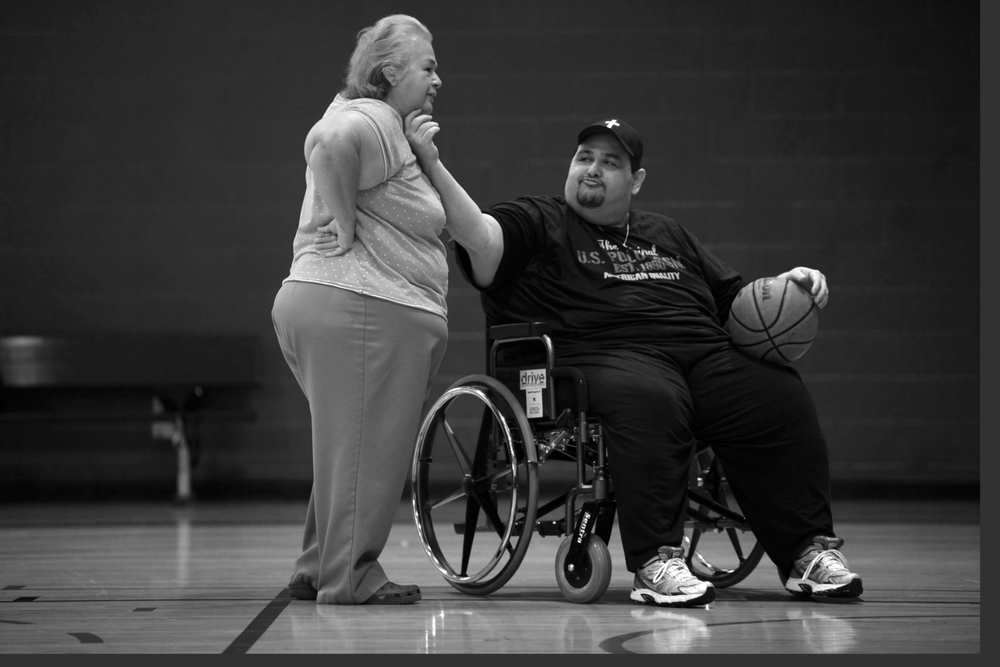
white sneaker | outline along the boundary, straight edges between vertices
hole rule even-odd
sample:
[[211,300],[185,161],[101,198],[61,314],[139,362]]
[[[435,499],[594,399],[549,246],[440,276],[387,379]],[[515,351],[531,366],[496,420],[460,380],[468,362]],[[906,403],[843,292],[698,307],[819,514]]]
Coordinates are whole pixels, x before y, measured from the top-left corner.
[[639,603],[663,606],[684,607],[710,604],[715,598],[715,588],[711,583],[702,581],[691,574],[683,558],[684,554],[683,548],[664,546],[659,549],[658,556],[648,562],[636,572],[630,599]]
[[784,583],[785,589],[797,596],[817,596],[851,598],[860,596],[864,590],[861,577],[849,570],[846,558],[838,550],[844,543],[844,538],[817,536],[812,545],[804,550],[794,564],[788,578]]

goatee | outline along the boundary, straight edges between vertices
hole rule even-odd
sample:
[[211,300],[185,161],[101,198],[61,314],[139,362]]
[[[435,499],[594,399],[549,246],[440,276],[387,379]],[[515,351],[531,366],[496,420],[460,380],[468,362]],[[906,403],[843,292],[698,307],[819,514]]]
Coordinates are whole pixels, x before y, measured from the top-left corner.
[[586,192],[578,191],[576,197],[578,204],[586,208],[599,208],[604,202],[604,194],[600,192]]

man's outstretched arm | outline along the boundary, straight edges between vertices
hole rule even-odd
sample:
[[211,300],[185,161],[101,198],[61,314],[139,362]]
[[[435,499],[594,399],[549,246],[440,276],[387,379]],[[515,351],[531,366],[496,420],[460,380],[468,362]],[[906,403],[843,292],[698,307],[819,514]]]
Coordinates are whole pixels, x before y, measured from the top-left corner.
[[405,121],[406,136],[423,170],[441,197],[447,220],[446,228],[454,239],[467,251],[471,261],[473,278],[476,284],[481,287],[488,286],[492,282],[504,251],[502,230],[496,219],[482,212],[480,208],[442,163],[432,137],[441,129],[429,114],[421,114],[419,110],[410,114]]

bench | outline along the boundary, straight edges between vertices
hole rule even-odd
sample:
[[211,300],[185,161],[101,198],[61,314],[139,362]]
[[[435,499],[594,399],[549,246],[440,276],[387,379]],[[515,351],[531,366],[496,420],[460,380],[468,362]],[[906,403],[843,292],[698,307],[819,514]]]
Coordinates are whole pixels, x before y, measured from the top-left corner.
[[246,392],[258,385],[258,342],[255,336],[111,333],[103,334],[38,336],[0,336],[0,427],[7,423],[47,424],[59,422],[150,422],[154,439],[168,440],[177,449],[176,500],[183,503],[192,499],[191,472],[197,464],[201,447],[198,427],[203,419],[252,420],[256,415],[247,405]]

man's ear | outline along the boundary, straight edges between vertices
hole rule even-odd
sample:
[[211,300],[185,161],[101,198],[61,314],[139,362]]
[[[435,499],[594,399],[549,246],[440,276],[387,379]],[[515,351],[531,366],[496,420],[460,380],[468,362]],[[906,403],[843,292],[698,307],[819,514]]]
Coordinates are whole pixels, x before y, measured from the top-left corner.
[[633,181],[631,191],[632,195],[636,195],[640,190],[643,183],[646,175],[646,171],[641,168],[635,172],[632,177]]

